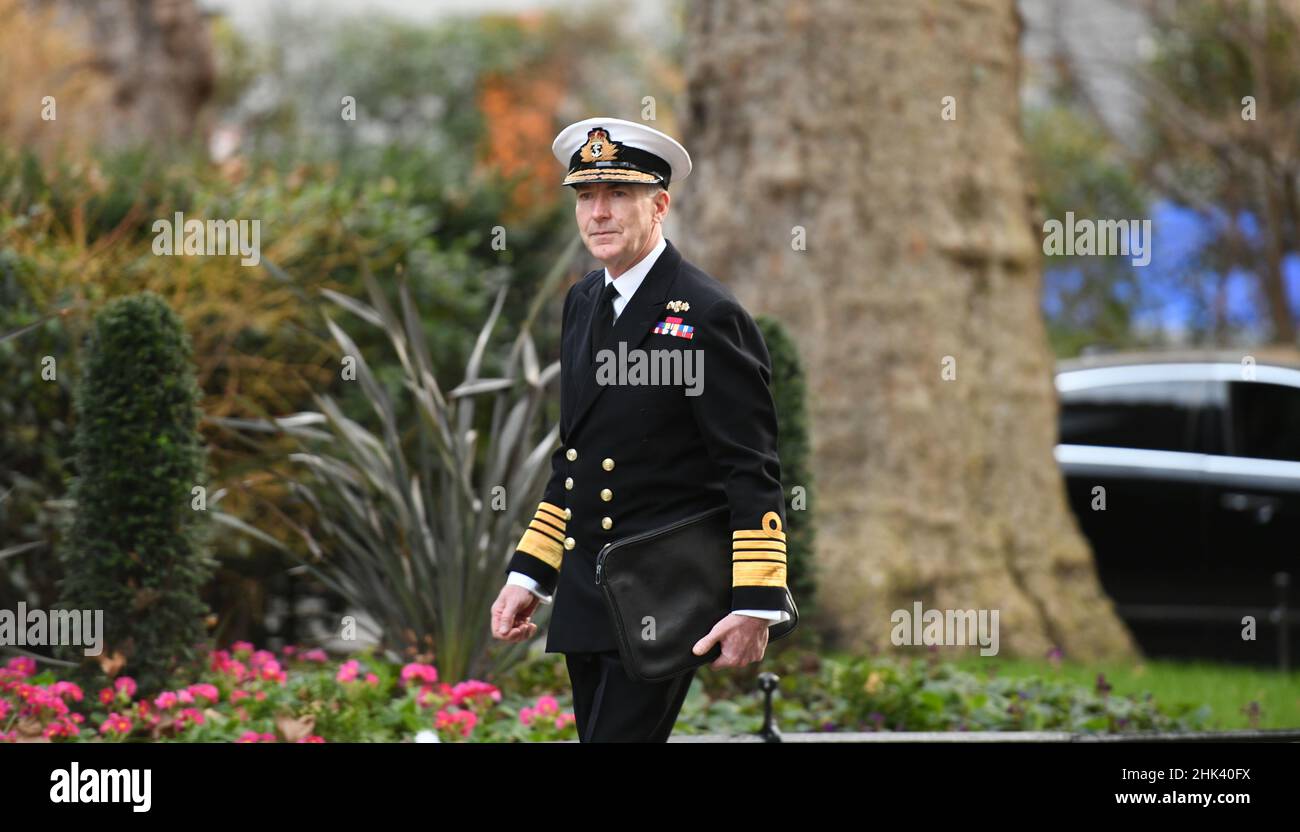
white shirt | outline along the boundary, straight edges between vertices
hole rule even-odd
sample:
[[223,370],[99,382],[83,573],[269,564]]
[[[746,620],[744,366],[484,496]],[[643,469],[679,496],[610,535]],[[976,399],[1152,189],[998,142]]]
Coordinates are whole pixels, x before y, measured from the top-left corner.
[[614,315],[614,320],[616,320],[666,247],[666,240],[661,234],[658,242],[648,254],[617,278],[612,278],[607,267],[604,272],[604,285],[614,284],[618,295],[612,300]]
[[[606,267],[604,275],[604,285],[614,284],[618,294],[612,301],[615,321],[626,306],[666,247],[666,240],[661,234],[658,243],[648,254],[617,278],[613,278]],[[520,585],[539,597],[543,603],[552,603],[553,595],[544,595],[539,591],[537,582],[532,577],[513,571],[508,574],[507,585]],[[734,610],[733,613],[768,619],[774,624],[788,620],[790,616],[786,610],[745,610]]]

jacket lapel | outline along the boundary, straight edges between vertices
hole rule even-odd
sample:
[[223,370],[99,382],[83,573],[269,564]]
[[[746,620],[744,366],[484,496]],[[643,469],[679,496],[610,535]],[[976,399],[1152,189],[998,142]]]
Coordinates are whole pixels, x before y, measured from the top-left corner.
[[[665,248],[633,296],[615,321],[605,348],[617,350],[619,341],[626,341],[628,350],[636,349],[648,335],[664,306],[679,269],[681,257],[671,242],[666,241]],[[590,360],[591,320],[604,286],[603,275],[586,294],[587,302],[586,314],[579,317],[583,327],[581,338],[577,341],[579,353],[573,366],[582,366],[578,400],[565,435],[570,438],[583,418],[608,385],[597,384],[595,380],[595,364]]]

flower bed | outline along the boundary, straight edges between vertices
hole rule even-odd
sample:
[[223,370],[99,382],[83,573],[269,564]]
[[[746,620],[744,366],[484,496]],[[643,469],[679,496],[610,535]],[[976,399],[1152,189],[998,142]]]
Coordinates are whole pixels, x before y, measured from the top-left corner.
[[[0,672],[0,741],[211,741],[256,742],[395,741],[488,742],[575,740],[577,736],[563,659],[556,655],[520,662],[494,684],[483,680],[443,681],[432,663],[393,664],[368,653],[344,660],[332,659],[322,650],[287,647],[278,655],[238,642],[228,650],[210,651],[188,683],[144,697],[130,677],[117,677],[91,693],[24,658],[11,659]],[[781,678],[773,709],[782,731],[987,731],[1054,730],[1108,732],[1201,730],[1206,727],[1207,709],[1198,705],[1157,703],[1152,696],[1118,696],[1102,675],[1091,685],[1044,677],[984,678],[932,657],[901,661],[876,657],[829,659],[807,649],[775,652],[757,668],[723,672],[701,667],[679,716],[675,733],[743,734],[756,732],[762,724],[763,698],[754,691],[758,671],[773,671]]]
[[12,658],[0,672],[0,741],[180,741],[293,742],[425,740],[452,741],[534,741],[577,738],[573,715],[556,696],[510,697],[490,683],[469,679],[453,684],[441,681],[433,664],[414,663],[398,666],[367,656],[337,663],[321,650],[285,649],[281,656],[239,642],[230,649],[210,652],[200,681],[147,697],[139,696],[135,681],[121,676],[90,696],[74,683],[56,680],[50,671],[37,673],[36,662],[26,657]]

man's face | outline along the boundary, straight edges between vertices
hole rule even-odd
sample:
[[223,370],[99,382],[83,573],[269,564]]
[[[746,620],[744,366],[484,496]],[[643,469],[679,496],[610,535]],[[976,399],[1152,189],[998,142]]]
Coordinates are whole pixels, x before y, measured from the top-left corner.
[[654,244],[656,227],[667,213],[669,201],[668,193],[655,185],[612,183],[576,184],[575,216],[583,241],[592,255],[614,273],[621,273],[647,253]]

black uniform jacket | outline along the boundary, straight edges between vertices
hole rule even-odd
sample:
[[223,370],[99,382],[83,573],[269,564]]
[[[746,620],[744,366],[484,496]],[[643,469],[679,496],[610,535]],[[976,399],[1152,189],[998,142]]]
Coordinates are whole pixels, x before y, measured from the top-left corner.
[[[688,515],[724,504],[730,507],[733,573],[732,609],[786,610],[785,516],[777,444],[777,421],[770,388],[771,360],[757,325],[727,288],[688,262],[669,242],[616,320],[604,348],[613,360],[624,349],[627,368],[640,350],[644,368],[680,361],[683,373],[689,360],[699,373],[695,379],[658,371],[660,383],[598,383],[601,360],[591,361],[591,318],[604,287],[604,269],[594,271],[571,287],[564,302],[561,360],[561,443],[552,456],[552,470],[541,501],[507,568],[538,580],[542,592],[556,592],[545,652],[615,650],[615,635],[595,573],[596,555],[607,542],[667,525]],[[614,360],[601,371],[601,379],[613,380]]]

